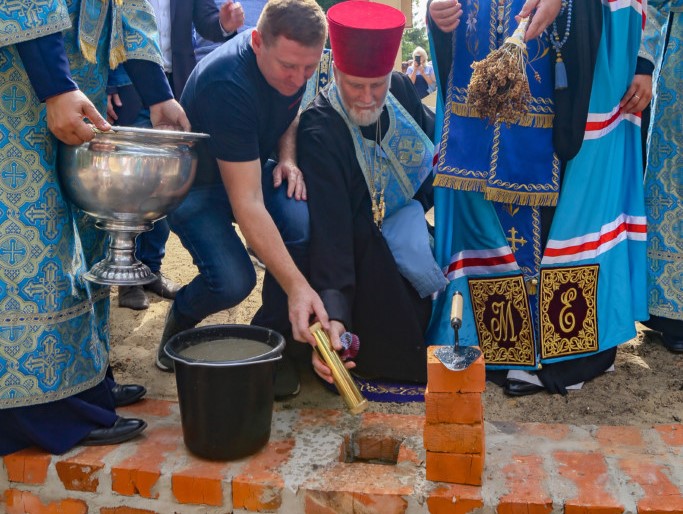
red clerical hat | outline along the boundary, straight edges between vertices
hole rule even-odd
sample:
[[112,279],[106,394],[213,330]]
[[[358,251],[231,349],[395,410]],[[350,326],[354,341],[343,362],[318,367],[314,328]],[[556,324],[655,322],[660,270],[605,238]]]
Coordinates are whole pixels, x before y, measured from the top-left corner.
[[384,76],[392,71],[400,44],[406,19],[403,13],[397,9],[383,4],[362,0],[350,0],[333,5],[327,13],[330,40],[334,62],[338,69],[344,73],[357,77],[372,78]]

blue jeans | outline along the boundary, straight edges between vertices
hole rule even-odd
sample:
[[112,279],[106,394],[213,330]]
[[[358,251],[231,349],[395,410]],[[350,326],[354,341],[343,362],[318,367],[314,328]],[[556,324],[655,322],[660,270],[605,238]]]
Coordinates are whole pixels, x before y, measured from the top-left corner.
[[170,228],[167,219],[164,218],[155,222],[152,230],[139,235],[136,240],[136,256],[140,261],[148,266],[154,274],[160,270],[162,261],[165,254],[165,245],[168,239],[170,232]]
[[[166,218],[155,222],[152,230],[138,235],[136,242],[136,257],[144,264],[148,266],[153,273],[160,271],[162,260],[165,255],[165,245],[170,233],[170,229]],[[117,84],[122,79],[116,79],[110,74],[109,85],[118,85],[118,92],[124,106],[115,109],[119,118],[116,124],[124,126],[132,126],[146,128],[152,128],[148,109],[143,107],[136,92],[129,79],[125,82]],[[122,67],[116,69],[116,76],[120,75],[119,70],[123,72],[123,78],[128,79]]]
[[[236,306],[249,295],[256,283],[256,274],[250,258],[233,225],[233,214],[223,183],[194,187],[180,206],[168,215],[169,224],[190,254],[200,273],[177,293],[173,308],[188,325],[196,324],[212,314]],[[272,170],[275,163],[270,161],[264,168],[262,178],[264,202],[292,258],[303,274],[308,277],[308,260],[309,222],[307,203],[286,197],[287,183],[276,189],[272,184]],[[266,327],[285,334],[291,331],[288,315],[287,296],[271,274],[266,272],[262,293],[262,306],[252,320],[252,324]]]

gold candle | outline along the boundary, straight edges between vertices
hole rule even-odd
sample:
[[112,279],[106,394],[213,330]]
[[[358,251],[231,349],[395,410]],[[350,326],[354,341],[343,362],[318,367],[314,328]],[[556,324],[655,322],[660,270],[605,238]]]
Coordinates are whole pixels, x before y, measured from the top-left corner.
[[332,346],[328,335],[323,329],[320,323],[316,322],[309,328],[316,341],[316,350],[325,363],[330,368],[334,382],[339,392],[346,404],[352,414],[358,414],[362,412],[367,408],[368,404],[367,400],[363,397],[348,371],[345,367],[339,356]]

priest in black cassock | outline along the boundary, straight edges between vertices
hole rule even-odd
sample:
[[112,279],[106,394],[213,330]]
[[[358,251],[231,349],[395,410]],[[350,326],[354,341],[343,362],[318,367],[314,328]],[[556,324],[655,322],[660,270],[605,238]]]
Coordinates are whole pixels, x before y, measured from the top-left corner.
[[[311,284],[321,296],[331,320],[330,336],[334,347],[341,348],[339,337],[345,330],[357,334],[361,342],[353,371],[363,377],[418,382],[426,382],[426,348],[423,337],[431,315],[431,295],[446,285],[445,278],[433,258],[425,213],[432,205],[432,176],[434,116],[420,101],[408,77],[392,70],[401,40],[405,18],[399,10],[382,4],[358,0],[351,0],[334,5],[328,12],[329,33],[334,61],[334,80],[301,115],[297,146],[299,165],[306,178],[311,225]],[[319,375],[331,382],[330,370],[314,355],[314,368]]]

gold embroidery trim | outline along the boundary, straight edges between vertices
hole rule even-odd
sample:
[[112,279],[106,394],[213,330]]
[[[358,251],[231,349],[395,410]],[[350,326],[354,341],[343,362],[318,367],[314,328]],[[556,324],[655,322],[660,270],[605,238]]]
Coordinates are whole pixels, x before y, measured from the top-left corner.
[[501,203],[508,203],[516,205],[533,206],[552,206],[557,205],[558,193],[554,192],[550,193],[546,193],[515,191],[493,188],[488,185],[485,179],[456,176],[447,174],[437,173],[433,182],[433,186],[458,190],[463,191],[472,191],[484,193],[484,199]]
[[473,312],[479,341],[487,365],[537,366],[534,343],[532,322],[526,289],[522,275],[505,277],[468,279]]
[[[553,127],[554,114],[548,114],[528,113],[520,116],[520,118],[514,124],[522,127],[551,128]],[[464,103],[451,102],[451,112],[461,117],[476,118],[481,118],[481,116],[477,110]]]
[[541,276],[539,302],[540,326],[540,343],[542,359],[551,359],[594,352],[598,350],[597,299],[597,288],[599,265],[548,268],[541,270]]

